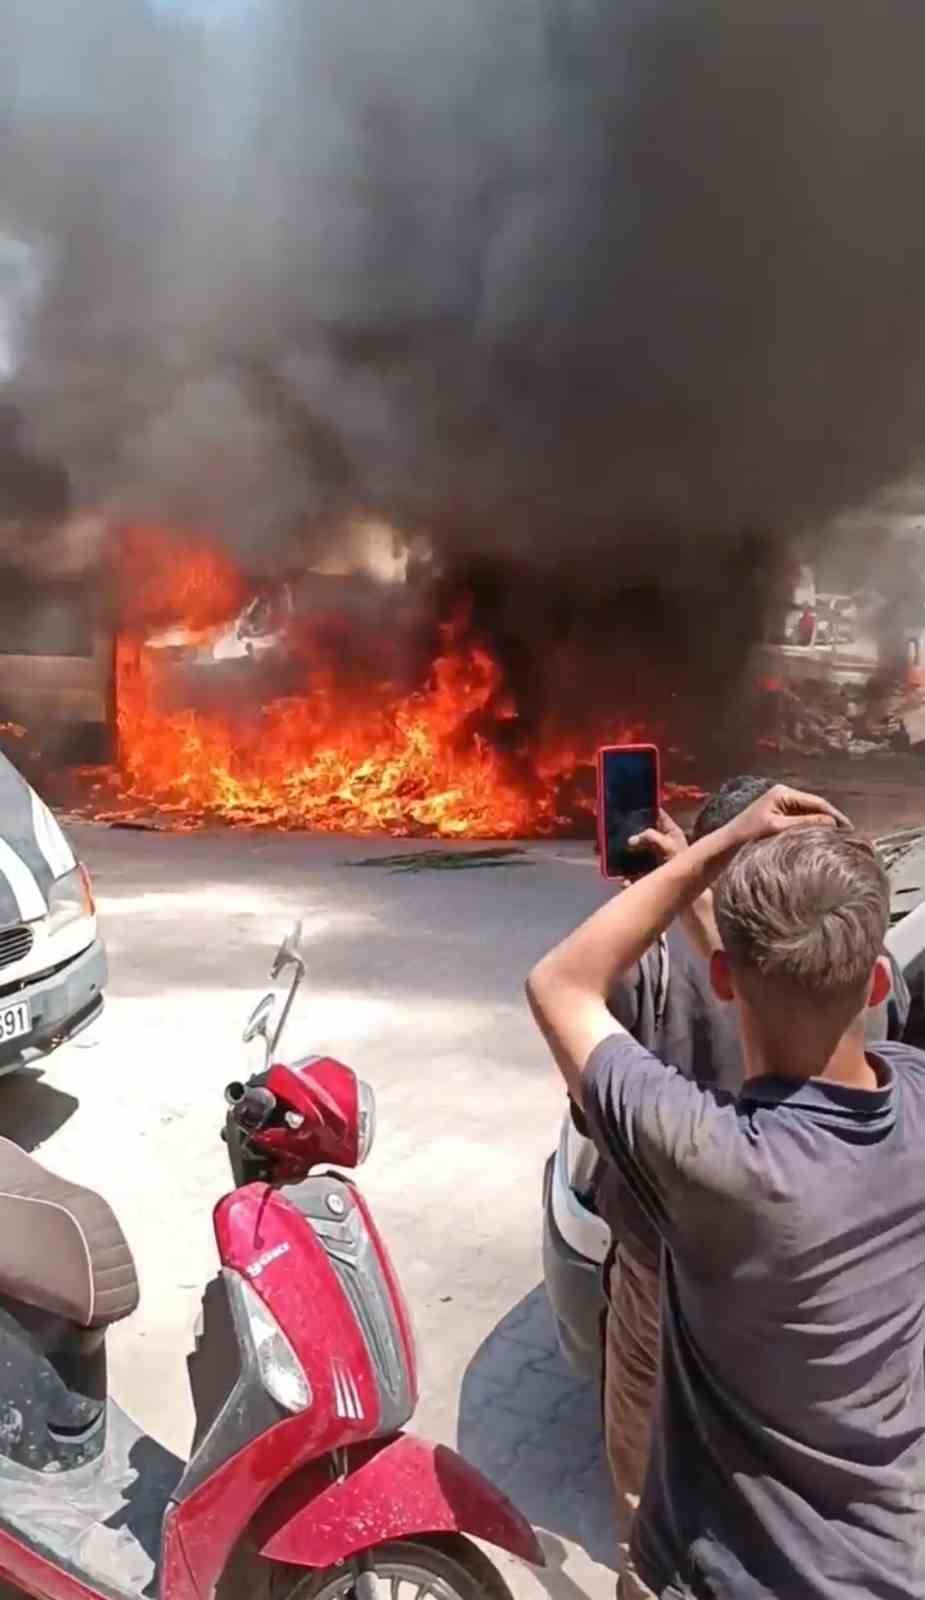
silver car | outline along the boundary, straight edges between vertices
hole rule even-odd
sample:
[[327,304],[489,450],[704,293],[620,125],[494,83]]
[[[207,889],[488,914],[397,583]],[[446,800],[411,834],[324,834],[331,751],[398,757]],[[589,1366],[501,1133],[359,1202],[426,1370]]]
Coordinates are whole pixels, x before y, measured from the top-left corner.
[[16,768],[0,753],[0,1074],[12,1071],[73,1036],[97,1017],[102,1008],[107,967],[89,875],[49,808]]
[[[604,1304],[601,1286],[601,1269],[610,1244],[610,1231],[594,1208],[594,1181],[598,1158],[592,1143],[577,1131],[567,1110],[560,1129],[558,1146],[547,1162],[544,1177],[543,1261],[545,1284],[563,1353],[577,1373],[599,1379],[601,1367],[601,1333]],[[905,1036],[911,1043],[925,1047],[925,829],[914,828],[886,836],[876,841],[892,881],[891,924],[886,943],[909,986],[911,1005]]]

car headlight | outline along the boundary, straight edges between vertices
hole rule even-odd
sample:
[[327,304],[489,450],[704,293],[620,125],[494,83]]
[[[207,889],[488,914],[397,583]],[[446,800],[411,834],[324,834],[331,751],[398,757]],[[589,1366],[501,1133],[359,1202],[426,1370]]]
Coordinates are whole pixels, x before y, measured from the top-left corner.
[[47,924],[49,933],[54,933],[82,917],[92,916],[96,910],[89,873],[82,863],[78,865],[52,883],[48,898],[49,907]]
[[308,1408],[312,1400],[312,1392],[306,1375],[290,1342],[262,1300],[243,1279],[238,1279],[238,1288],[261,1378],[265,1389],[285,1410],[295,1414]]
[[358,1123],[357,1146],[357,1165],[363,1163],[369,1154],[374,1142],[376,1126],[376,1105],[374,1092],[371,1086],[363,1080],[357,1080],[357,1111]]

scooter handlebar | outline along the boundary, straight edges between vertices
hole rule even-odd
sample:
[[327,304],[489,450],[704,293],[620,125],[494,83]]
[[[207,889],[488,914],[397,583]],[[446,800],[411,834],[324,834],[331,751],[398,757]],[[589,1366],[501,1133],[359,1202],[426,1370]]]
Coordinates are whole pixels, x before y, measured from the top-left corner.
[[277,1102],[276,1096],[267,1088],[232,1081],[225,1090],[225,1098],[234,1121],[246,1132],[257,1132],[266,1125],[276,1108]]

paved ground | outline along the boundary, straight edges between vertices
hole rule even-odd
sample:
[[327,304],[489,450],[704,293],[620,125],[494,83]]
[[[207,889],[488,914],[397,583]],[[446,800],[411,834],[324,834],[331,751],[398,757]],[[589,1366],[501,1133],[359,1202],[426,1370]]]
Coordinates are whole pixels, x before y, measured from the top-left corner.
[[[512,865],[448,870],[429,867],[431,845],[219,833],[179,836],[82,826],[73,830],[95,879],[113,968],[107,1011],[94,1035],[57,1052],[43,1074],[0,1081],[0,1128],[41,1152],[50,1165],[104,1190],[122,1220],[139,1262],[144,1297],[138,1315],[112,1335],[112,1382],[115,1395],[166,1445],[184,1452],[191,1427],[184,1361],[202,1287],[215,1266],[209,1211],[228,1183],[220,1129],[223,1085],[242,1070],[241,1023],[262,990],[273,949],[295,916],[303,916],[310,974],[288,1035],[293,1045],[338,1053],[374,1083],[380,1108],[377,1147],[361,1178],[400,1267],[417,1324],[426,1386],[416,1425],[424,1432],[460,1446],[507,1490],[545,1534],[551,1563],[541,1585],[557,1600],[611,1594],[609,1506],[593,1389],[572,1379],[558,1357],[540,1280],[541,1173],[562,1116],[562,1091],[521,1001],[522,979],[535,957],[600,899],[603,890],[589,849],[582,845],[532,848]],[[543,1592],[536,1577],[506,1566],[519,1597]],[[374,864],[398,851],[419,870],[392,870]]]

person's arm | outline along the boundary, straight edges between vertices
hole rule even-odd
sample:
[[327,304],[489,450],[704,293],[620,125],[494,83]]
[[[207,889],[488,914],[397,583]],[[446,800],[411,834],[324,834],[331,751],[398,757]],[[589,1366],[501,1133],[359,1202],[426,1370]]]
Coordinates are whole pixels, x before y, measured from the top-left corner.
[[[715,919],[712,890],[707,888],[682,909],[679,920],[693,946],[707,962],[715,951],[722,947]],[[681,827],[662,809],[659,814],[657,827],[646,830],[629,841],[631,848],[655,850],[662,862],[670,860],[689,848],[689,842]]]
[[621,973],[637,961],[680,912],[708,888],[736,847],[722,828],[623,890],[534,966],[527,981],[527,996],[535,1019],[566,1082],[571,1097],[581,1103],[581,1073],[594,1048],[610,1035],[626,1033],[607,1007],[607,997]]
[[[645,957],[642,962],[632,965],[627,972],[620,975],[616,984],[607,997],[608,1010],[621,1027],[634,1036],[638,1026],[640,1007],[640,998],[643,985],[647,980],[646,971],[647,963]],[[575,1130],[585,1139],[591,1136],[581,1105],[567,1092],[569,1111]]]
[[609,1036],[624,1033],[607,1007],[607,997],[617,978],[639,959],[654,940],[711,885],[730,858],[744,843],[799,825],[847,825],[847,820],[824,800],[779,785],[761,797],[729,824],[704,838],[622,892],[594,914],[535,966],[527,979],[527,996],[534,1016],[573,1098],[580,1102],[582,1071],[593,1050]]
[[723,948],[715,917],[712,889],[706,889],[682,914],[681,921],[693,946],[708,963],[715,952]]

